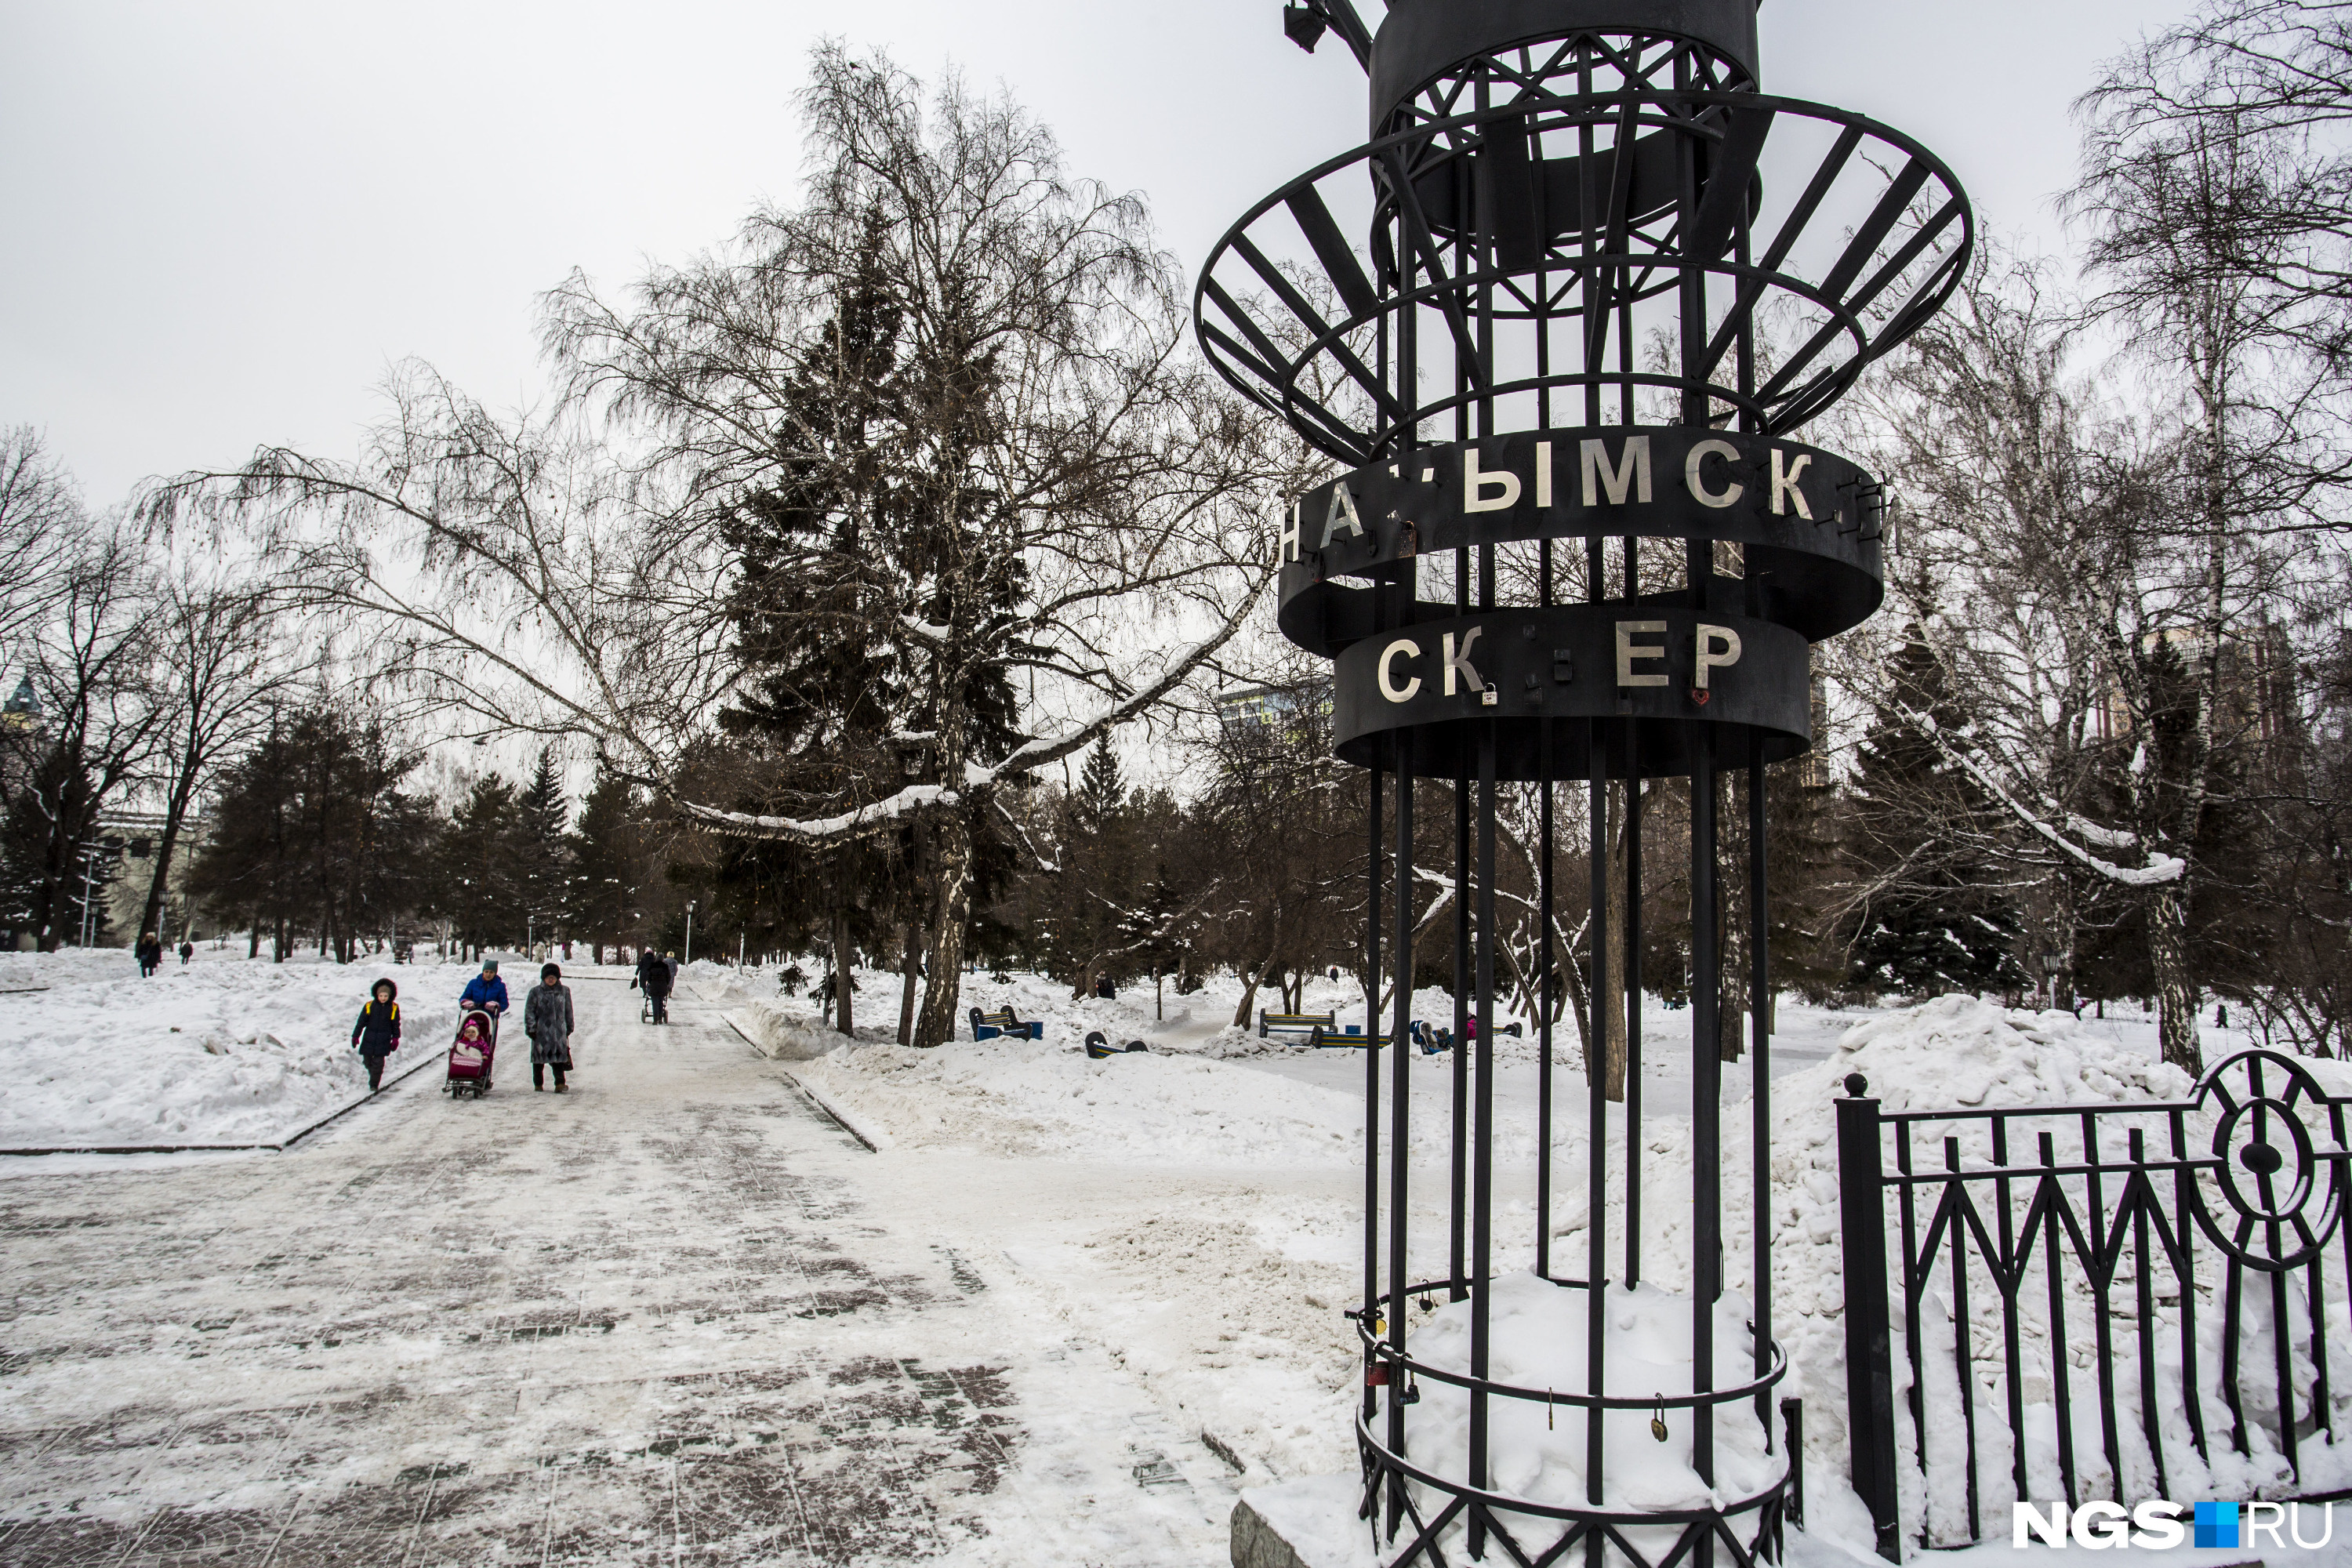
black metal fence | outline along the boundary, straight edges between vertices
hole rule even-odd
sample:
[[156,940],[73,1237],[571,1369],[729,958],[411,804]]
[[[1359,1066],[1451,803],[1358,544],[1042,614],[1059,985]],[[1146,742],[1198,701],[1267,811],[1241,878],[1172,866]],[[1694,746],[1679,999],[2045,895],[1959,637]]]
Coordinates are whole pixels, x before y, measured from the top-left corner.
[[2010,1532],[2011,1503],[2311,1495],[2308,1458],[2320,1433],[2333,1445],[2352,1402],[2352,1378],[2330,1376],[2330,1357],[2352,1352],[2352,1231],[2343,1222],[2347,1100],[2330,1096],[2301,1063],[2274,1052],[2246,1051],[2214,1066],[2181,1101],[1884,1112],[1858,1074],[1837,1106],[1853,1479],[1874,1517],[1881,1555],[1897,1560],[1902,1541],[1947,1547]]

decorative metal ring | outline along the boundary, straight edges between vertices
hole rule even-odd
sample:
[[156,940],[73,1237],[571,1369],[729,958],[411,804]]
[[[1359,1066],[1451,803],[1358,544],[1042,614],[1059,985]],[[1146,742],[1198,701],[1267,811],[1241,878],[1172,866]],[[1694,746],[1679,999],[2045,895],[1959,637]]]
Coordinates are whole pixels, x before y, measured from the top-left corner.
[[[1250,399],[1289,418],[1316,447],[1350,465],[1370,462],[1428,411],[1398,407],[1394,393],[1347,340],[1378,320],[1523,276],[1564,274],[1609,263],[1608,258],[1547,254],[1393,289],[1394,257],[1385,266],[1372,235],[1351,242],[1316,186],[1336,174],[1360,167],[1374,179],[1373,213],[1401,217],[1414,232],[1415,247],[1435,256],[1461,247],[1427,225],[1413,182],[1427,175],[1403,163],[1449,135],[1481,135],[1500,121],[1551,131],[1586,122],[1630,136],[1643,129],[1721,146],[1734,132],[1760,144],[1778,117],[1813,122],[1842,133],[1815,174],[1823,186],[1875,162],[1857,151],[1874,140],[1895,159],[1882,174],[1881,207],[1933,189],[1934,217],[1916,231],[1877,228],[1867,254],[1847,254],[1817,282],[1789,268],[1792,234],[1755,264],[1716,250],[1682,251],[1676,228],[1654,237],[1654,250],[1622,252],[1626,263],[1647,272],[1722,272],[1744,299],[1782,290],[1824,314],[1806,360],[1837,336],[1851,340],[1845,357],[1759,391],[1752,402],[1767,434],[1795,428],[1840,396],[1864,365],[1903,341],[1956,289],[1973,246],[1973,216],[1960,186],[1938,157],[1910,137],[1866,117],[1820,104],[1747,91],[1640,89],[1576,96],[1543,96],[1408,127],[1325,162],[1259,202],[1218,241],[1193,299],[1195,332],[1218,372]],[[1306,365],[1328,359],[1337,379],[1372,402],[1369,421],[1333,408],[1301,387]],[[1313,256],[1335,292],[1328,305],[1307,299],[1282,264],[1292,253]],[[1296,226],[1260,244],[1250,231],[1277,207],[1287,207]],[[1474,156],[1469,144],[1443,150],[1430,169]],[[1686,389],[1732,400],[1737,391],[1707,383]],[[1584,383],[1581,365],[1574,373],[1526,384]],[[1821,214],[1818,203],[1803,207],[1799,235]],[[1889,289],[1906,290],[1891,310],[1878,307]],[[1452,401],[1496,394],[1451,388]],[[1651,384],[1648,373],[1607,377]],[[1252,304],[1265,292],[1280,303]]]
[[1390,1449],[1369,1430],[1368,1419],[1360,1411],[1355,1421],[1360,1447],[1377,1457],[1377,1463],[1412,1480],[1493,1509],[1562,1521],[1588,1521],[1633,1525],[1685,1525],[1723,1520],[1769,1506],[1784,1496],[1791,1479],[1786,1461],[1779,1478],[1762,1489],[1710,1507],[1654,1510],[1614,1510],[1586,1505],[1549,1503],[1470,1485],[1424,1469]]
[[[2236,1054],[2210,1068],[2199,1081],[2193,1101],[2200,1108],[2219,1107],[2209,1168],[2227,1208],[2218,1214],[2201,1181],[2191,1183],[2200,1226],[2217,1247],[2240,1264],[2268,1273],[2307,1265],[2332,1239],[2344,1216],[2345,1163],[2352,1155],[2341,1142],[2339,1109],[2308,1071],[2292,1058],[2272,1051],[2252,1050]],[[2335,1134],[2324,1149],[2303,1119],[2305,1108],[2325,1109]]]
[[1509,1384],[1433,1367],[1386,1344],[1358,1315],[1355,1321],[1359,1337],[1370,1357],[1420,1378],[1499,1396],[1542,1404],[1588,1408],[1596,1405],[1604,1409],[1692,1408],[1738,1404],[1755,1397],[1782,1382],[1789,1369],[1785,1349],[1776,1341],[1770,1342],[1770,1364],[1764,1373],[1738,1385],[1677,1395],[1649,1394],[1603,1395],[1580,1394]]

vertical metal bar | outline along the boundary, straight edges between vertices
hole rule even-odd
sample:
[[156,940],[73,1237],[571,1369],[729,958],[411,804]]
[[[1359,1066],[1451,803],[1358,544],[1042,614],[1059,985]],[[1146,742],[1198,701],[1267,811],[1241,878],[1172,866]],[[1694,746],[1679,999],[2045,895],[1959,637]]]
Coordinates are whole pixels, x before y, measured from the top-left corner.
[[[1641,1279],[1643,1109],[1643,1039],[1641,751],[1641,721],[1628,718],[1622,722],[1624,759],[1622,789],[1625,804],[1625,925],[1622,963],[1625,982],[1626,1075],[1624,1110],[1626,1237],[1625,1285],[1630,1291]],[[1628,535],[1623,543],[1626,601],[1638,596],[1639,538]]]
[[[1958,1137],[1947,1135],[1944,1144],[1945,1168],[1953,1177],[1946,1185],[1946,1200],[1954,1204],[1954,1222],[1947,1232],[1953,1297],[1953,1350],[1955,1375],[1963,1413],[1964,1491],[1969,1540],[1976,1541],[1981,1534],[1974,1378],[1968,1290],[1967,1261],[1972,1233],[1964,1221],[1969,1205],[1965,1184],[1959,1180],[1960,1160]],[[1923,1444],[1921,1458],[1924,1468],[1927,1456]]]
[[[1398,784],[1392,869],[1395,879],[1394,1016],[1391,1033],[1391,1101],[1389,1279],[1393,1297],[1388,1335],[1390,1349],[1400,1358],[1405,1352],[1410,1313],[1403,1289],[1412,1281],[1410,1255],[1411,1048],[1409,1038],[1413,974],[1413,810],[1418,773],[1415,741],[1410,730],[1398,731],[1394,744]],[[1405,558],[1396,567],[1390,626],[1409,626],[1417,613],[1418,556]],[[1411,405],[1415,350],[1411,309],[1398,311],[1398,372],[1395,381],[1400,408]],[[1404,1391],[1392,1384],[1388,1393],[1387,1446],[1393,1455],[1406,1454]],[[1387,1530],[1391,1544],[1405,1510],[1405,1481],[1391,1472],[1387,1491]],[[1419,430],[1408,426],[1400,445],[1408,454]],[[1402,239],[1401,218],[1395,225],[1392,246]]]
[[2233,1255],[2225,1262],[2222,1307],[2221,1389],[2231,1417],[2231,1441],[2234,1451],[2242,1455],[2250,1453],[2240,1382],[2239,1353],[2242,1308],[2242,1266]]
[[[1906,1398],[1916,1451],[1925,1452],[1926,1432],[1921,1370],[1924,1363],[1919,1287],[1926,1265],[1919,1253],[1916,1208],[1916,1187],[1906,1180],[1898,1188],[1906,1366],[1910,1369]],[[1895,1152],[1898,1175],[1906,1178],[1913,1174],[1911,1135],[1913,1123],[1906,1121],[1895,1122]]]
[[[1375,1043],[1379,1035],[1380,899],[1383,788],[1383,770],[1377,745],[1368,778],[1367,836],[1367,917],[1364,968],[1366,1031],[1363,1252],[1364,1287],[1362,1308],[1367,1334],[1377,1335],[1380,1308],[1381,1193],[1380,1169],[1381,1056]],[[1370,1375],[1380,1363],[1368,1343],[1361,1413],[1368,1423],[1376,1414],[1380,1401]]]
[[[1694,965],[1693,1026],[1693,1391],[1705,1394],[1715,1386],[1714,1317],[1721,1284],[1719,973],[1715,889],[1717,853],[1715,737],[1712,724],[1691,723],[1693,763],[1691,871]],[[1693,1466],[1704,1481],[1715,1480],[1712,1406],[1703,1404],[1694,1406]]]
[[2050,1321],[2051,1378],[2058,1437],[2059,1459],[2067,1504],[2071,1510],[2080,1504],[2074,1437],[2070,1358],[2065,1342],[2065,1293],[2063,1282],[2062,1215],[2068,1201],[2055,1172],[2054,1141],[2051,1132],[2038,1133],[2038,1151],[2042,1170],[2036,1194],[2045,1201],[2042,1219],[2045,1270]]
[[[1590,801],[1589,856],[1591,1047],[1588,1058],[1588,1215],[1586,1393],[1597,1396],[1605,1393],[1607,1315],[1605,1310],[1606,1055],[1610,947],[1607,916],[1608,885],[1606,808],[1608,784],[1606,721],[1598,718],[1589,721],[1587,742]],[[1603,1502],[1604,1429],[1602,1407],[1596,1403],[1587,1408],[1586,1466],[1588,1501],[1597,1506]]]
[[[1476,724],[1479,774],[1477,955],[1478,1021],[1475,1069],[1475,1193],[1472,1205],[1475,1235],[1471,1316],[1471,1377],[1483,1381],[1490,1375],[1493,1257],[1494,978],[1495,974],[1496,725],[1488,721]],[[1468,1473],[1473,1487],[1491,1486],[1488,1449],[1488,1395],[1475,1386],[1471,1397]],[[1473,1512],[1468,1548],[1473,1558],[1483,1554],[1486,1531],[1483,1510]]]
[[2193,1444],[2201,1462],[2210,1464],[2199,1385],[2196,1327],[2196,1299],[2194,1264],[2194,1172],[2189,1168],[2184,1110],[2176,1108],[2168,1113],[2170,1157],[2174,1164],[2173,1231],[2179,1253],[2175,1267],[2179,1286],[2179,1343],[2184,1408]]
[[[1469,1108],[1469,1057],[1468,1025],[1472,981],[1470,952],[1470,839],[1471,804],[1469,748],[1457,737],[1454,789],[1454,936],[1453,992],[1451,1199],[1449,1262],[1450,1299],[1458,1301],[1467,1298],[1466,1255],[1468,1215]],[[1455,612],[1468,613],[1469,552],[1466,547],[1455,550]]]
[[2124,1201],[2131,1209],[2137,1310],[2136,1323],[2142,1433],[2154,1464],[2156,1496],[2170,1496],[2158,1408],[2158,1392],[2154,1339],[2157,1322],[2149,1240],[2148,1206],[2154,1193],[2145,1175],[2146,1155],[2143,1131],[2136,1126],[2128,1131],[2128,1154],[2136,1177],[2126,1187]]
[[[2022,1382],[2021,1339],[2018,1295],[2025,1268],[2017,1254],[2015,1226],[2011,1207],[2012,1194],[2011,1179],[2005,1174],[1996,1179],[1998,1260],[1994,1276],[2002,1299],[2005,1412],[2010,1430],[2013,1500],[2030,1502]],[[1991,1120],[1992,1158],[1997,1168],[2005,1171],[2009,1163],[2008,1119],[1996,1115]]]
[[[1554,721],[1548,716],[1538,721],[1538,1113],[1536,1237],[1538,1275],[1552,1278],[1551,1240],[1554,1121],[1553,1006],[1559,985],[1554,952]],[[1538,605],[1549,608],[1553,603],[1553,542],[1547,537],[1538,546]],[[1548,361],[1549,319],[1538,313],[1539,378]],[[1539,426],[1549,427],[1549,386],[1540,393]]]
[[[1772,1337],[1770,1158],[1770,982],[1769,942],[1766,770],[1763,734],[1751,731],[1748,770],[1749,959],[1751,1035],[1751,1111],[1753,1271],[1753,1375],[1759,1380],[1770,1367]],[[1768,1453],[1773,1441],[1768,1394],[1760,1390],[1757,1396],[1758,1420],[1765,1432]]]
[[1536,1222],[1536,1271],[1540,1278],[1552,1278],[1551,1241],[1554,1117],[1551,1000],[1557,983],[1553,964],[1552,924],[1554,906],[1553,722],[1548,718],[1538,721],[1538,786],[1537,1022],[1538,1054]]
[[[1398,782],[1394,835],[1394,993],[1391,1050],[1391,1100],[1389,1272],[1391,1296],[1388,1339],[1391,1350],[1400,1357],[1405,1351],[1409,1310],[1404,1289],[1410,1282],[1408,1175],[1410,1162],[1411,1044],[1410,1036],[1412,978],[1413,903],[1412,874],[1415,760],[1410,730],[1396,737]],[[1402,1391],[1392,1384],[1388,1393],[1387,1446],[1393,1454],[1403,1455],[1406,1447]],[[1404,1508],[1403,1479],[1391,1476],[1388,1499],[1388,1533],[1392,1541]],[[1410,614],[1412,582],[1408,574],[1400,598]]]
[[2086,1177],[2087,1235],[2095,1253],[2083,1261],[2094,1298],[2095,1373],[2098,1394],[2102,1445],[2117,1500],[2123,1500],[2123,1479],[2116,1394],[2111,1302],[2112,1272],[2102,1265],[2095,1250],[2104,1247],[2109,1230],[2105,1205],[2103,1173],[2095,1115],[2085,1111],[2080,1119]]
[[1890,1562],[1901,1561],[1896,1479],[1896,1448],[1894,1413],[1879,1101],[1866,1098],[1867,1083],[1857,1073],[1845,1079],[1848,1097],[1836,1101],[1841,1236],[1851,1471],[1855,1491],[1872,1514],[1878,1553]]

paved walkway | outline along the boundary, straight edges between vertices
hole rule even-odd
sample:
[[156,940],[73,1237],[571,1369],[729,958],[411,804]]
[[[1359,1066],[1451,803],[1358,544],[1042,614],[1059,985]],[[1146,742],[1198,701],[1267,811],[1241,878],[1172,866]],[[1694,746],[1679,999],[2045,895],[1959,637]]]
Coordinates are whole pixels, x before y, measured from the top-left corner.
[[0,1566],[608,1563],[1202,1563],[1216,1561],[1233,1490],[1223,1467],[1147,1402],[1102,1351],[1006,1292],[872,1176],[868,1154],[808,1106],[726,1026],[686,1003],[668,1030],[642,1027],[620,983],[580,982],[583,1023],[574,1093],[532,1093],[523,1048],[511,1048],[490,1097],[453,1104],[432,1067],[288,1154],[184,1160],[155,1167],[8,1174],[0,1191]]

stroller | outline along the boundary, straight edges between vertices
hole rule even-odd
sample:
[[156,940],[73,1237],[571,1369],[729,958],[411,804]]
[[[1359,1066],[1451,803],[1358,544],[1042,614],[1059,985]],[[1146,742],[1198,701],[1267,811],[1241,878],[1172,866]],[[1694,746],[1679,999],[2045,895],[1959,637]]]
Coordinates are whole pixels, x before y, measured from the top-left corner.
[[469,1094],[478,1100],[491,1088],[498,1026],[498,1016],[486,1010],[468,1011],[461,1020],[457,1036],[448,1053],[445,1091],[456,1098]]

